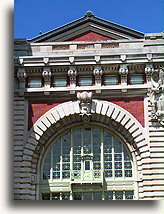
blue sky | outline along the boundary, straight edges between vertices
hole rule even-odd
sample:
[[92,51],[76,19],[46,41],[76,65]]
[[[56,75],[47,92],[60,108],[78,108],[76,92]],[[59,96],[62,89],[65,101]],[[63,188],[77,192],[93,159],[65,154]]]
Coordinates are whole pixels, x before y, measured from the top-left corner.
[[141,32],[146,33],[163,32],[163,0],[98,0],[81,0],[83,1],[74,0],[15,0],[14,5],[14,38],[25,38],[29,39],[39,35],[40,30],[43,34],[44,33],[73,21],[77,19],[82,17],[86,12],[86,11],[91,10],[96,16],[118,24],[128,27]]

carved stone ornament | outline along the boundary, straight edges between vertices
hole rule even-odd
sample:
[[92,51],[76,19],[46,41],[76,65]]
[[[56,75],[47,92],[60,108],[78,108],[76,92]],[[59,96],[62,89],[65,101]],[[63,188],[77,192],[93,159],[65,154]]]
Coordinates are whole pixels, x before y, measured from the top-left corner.
[[25,81],[25,79],[27,76],[26,70],[24,68],[20,68],[22,69],[19,69],[17,73],[17,78],[18,76],[19,81]]
[[163,98],[164,89],[163,82],[163,69],[161,68],[157,70],[154,70],[152,73],[151,79],[152,83],[152,87],[153,88],[149,89],[148,94],[150,101],[152,109],[151,113],[151,117],[152,121],[156,121],[164,125],[164,118],[163,101],[164,101]]
[[93,73],[95,77],[95,85],[101,85],[101,81],[102,77],[101,79],[103,73],[102,68],[99,66],[95,66]]
[[51,71],[49,68],[45,68],[42,73],[43,79],[44,77],[44,79],[45,84],[44,82],[45,86],[50,86],[51,76],[52,76]]
[[49,58],[48,57],[44,57],[43,60],[44,64],[48,64],[49,60]]
[[92,92],[88,92],[84,91],[85,92],[78,92],[77,95],[77,99],[79,100],[80,110],[80,114],[82,117],[83,122],[88,123],[90,120],[91,111],[92,97],[93,96]]
[[70,67],[68,71],[68,75],[70,80],[70,86],[71,86],[75,87],[76,85],[76,80],[77,72],[75,68],[76,67]]
[[127,85],[127,81],[128,69],[127,65],[121,65],[119,71],[120,76],[121,74],[121,84],[123,85]]
[[146,81],[148,84],[152,84],[151,77],[152,79],[152,73],[154,70],[153,66],[151,65],[153,64],[147,64],[145,68],[146,80]]

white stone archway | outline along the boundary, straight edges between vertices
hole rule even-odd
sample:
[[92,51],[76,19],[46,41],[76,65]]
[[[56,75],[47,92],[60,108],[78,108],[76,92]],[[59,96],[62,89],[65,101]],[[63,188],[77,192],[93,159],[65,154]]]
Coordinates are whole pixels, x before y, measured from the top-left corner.
[[[36,200],[36,185],[39,181],[37,177],[37,166],[41,155],[46,144],[50,138],[64,126],[66,127],[73,123],[81,123],[85,122],[82,118],[80,105],[80,101],[71,101],[59,105],[53,108],[47,112],[37,120],[29,132],[28,138],[24,148],[23,155],[23,160],[22,165],[26,175],[26,170],[30,175],[31,190],[29,187],[29,198],[32,200]],[[143,182],[142,167],[144,162],[148,163],[150,156],[149,148],[147,143],[146,136],[144,129],[137,119],[124,109],[113,103],[105,101],[93,99],[90,108],[90,113],[88,117],[89,119],[88,123],[96,122],[101,124],[103,123],[107,125],[107,126],[111,126],[119,132],[121,132],[127,140],[127,141],[131,146],[131,152],[136,155],[136,159],[137,171],[138,175],[136,176],[137,182]],[[143,190],[140,187],[139,194],[139,198],[144,198]]]

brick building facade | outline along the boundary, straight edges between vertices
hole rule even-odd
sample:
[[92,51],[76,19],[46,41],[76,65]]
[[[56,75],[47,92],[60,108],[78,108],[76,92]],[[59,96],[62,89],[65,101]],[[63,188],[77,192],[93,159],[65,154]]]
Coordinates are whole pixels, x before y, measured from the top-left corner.
[[68,24],[29,40],[23,39],[14,39],[14,78],[15,84],[14,99],[14,200],[125,200],[162,199],[164,195],[164,159],[163,146],[164,132],[163,107],[163,33],[152,33],[144,34],[136,31],[96,17],[93,13],[87,12],[83,17]]

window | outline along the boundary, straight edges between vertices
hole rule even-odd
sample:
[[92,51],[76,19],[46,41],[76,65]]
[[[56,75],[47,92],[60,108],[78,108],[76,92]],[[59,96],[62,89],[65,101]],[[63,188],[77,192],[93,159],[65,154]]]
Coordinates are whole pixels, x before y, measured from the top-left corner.
[[104,75],[104,83],[105,87],[107,85],[117,85],[118,83],[118,76],[114,75]]
[[92,77],[90,76],[83,76],[79,77],[79,86],[92,86]]
[[130,75],[130,84],[134,85],[135,84],[143,84],[144,83],[144,79],[142,74],[133,74],[135,75]]
[[67,85],[67,78],[65,77],[54,77],[53,86],[54,87],[66,87]]
[[32,77],[34,78],[29,78],[28,81],[28,87],[31,88],[37,88],[42,87],[42,78],[40,77]]
[[[133,190],[134,179],[133,178],[133,165],[132,158],[126,146],[116,137],[111,133],[105,129],[97,127],[88,127],[86,128],[81,127],[72,129],[61,136],[52,143],[45,156],[43,161],[42,176],[42,185],[46,187],[47,183],[53,183],[57,186],[63,181],[64,185],[70,187],[70,182],[76,184],[73,190],[73,196],[69,196],[69,194],[60,189],[60,198],[58,192],[54,192],[48,196],[46,192],[42,192],[42,200],[49,200],[48,198],[55,200],[103,200],[121,200],[133,199],[134,195]],[[82,183],[87,183],[87,185],[95,185],[94,190],[98,182],[99,183],[104,184],[104,178],[108,188],[102,187],[101,192],[90,191],[92,192],[87,192],[85,187],[81,186]],[[80,193],[79,190],[78,183],[80,186]],[[125,185],[123,190],[122,184]],[[49,190],[49,186],[47,186],[47,190]],[[56,197],[57,199],[52,199]],[[112,189],[112,191],[108,191]]]

